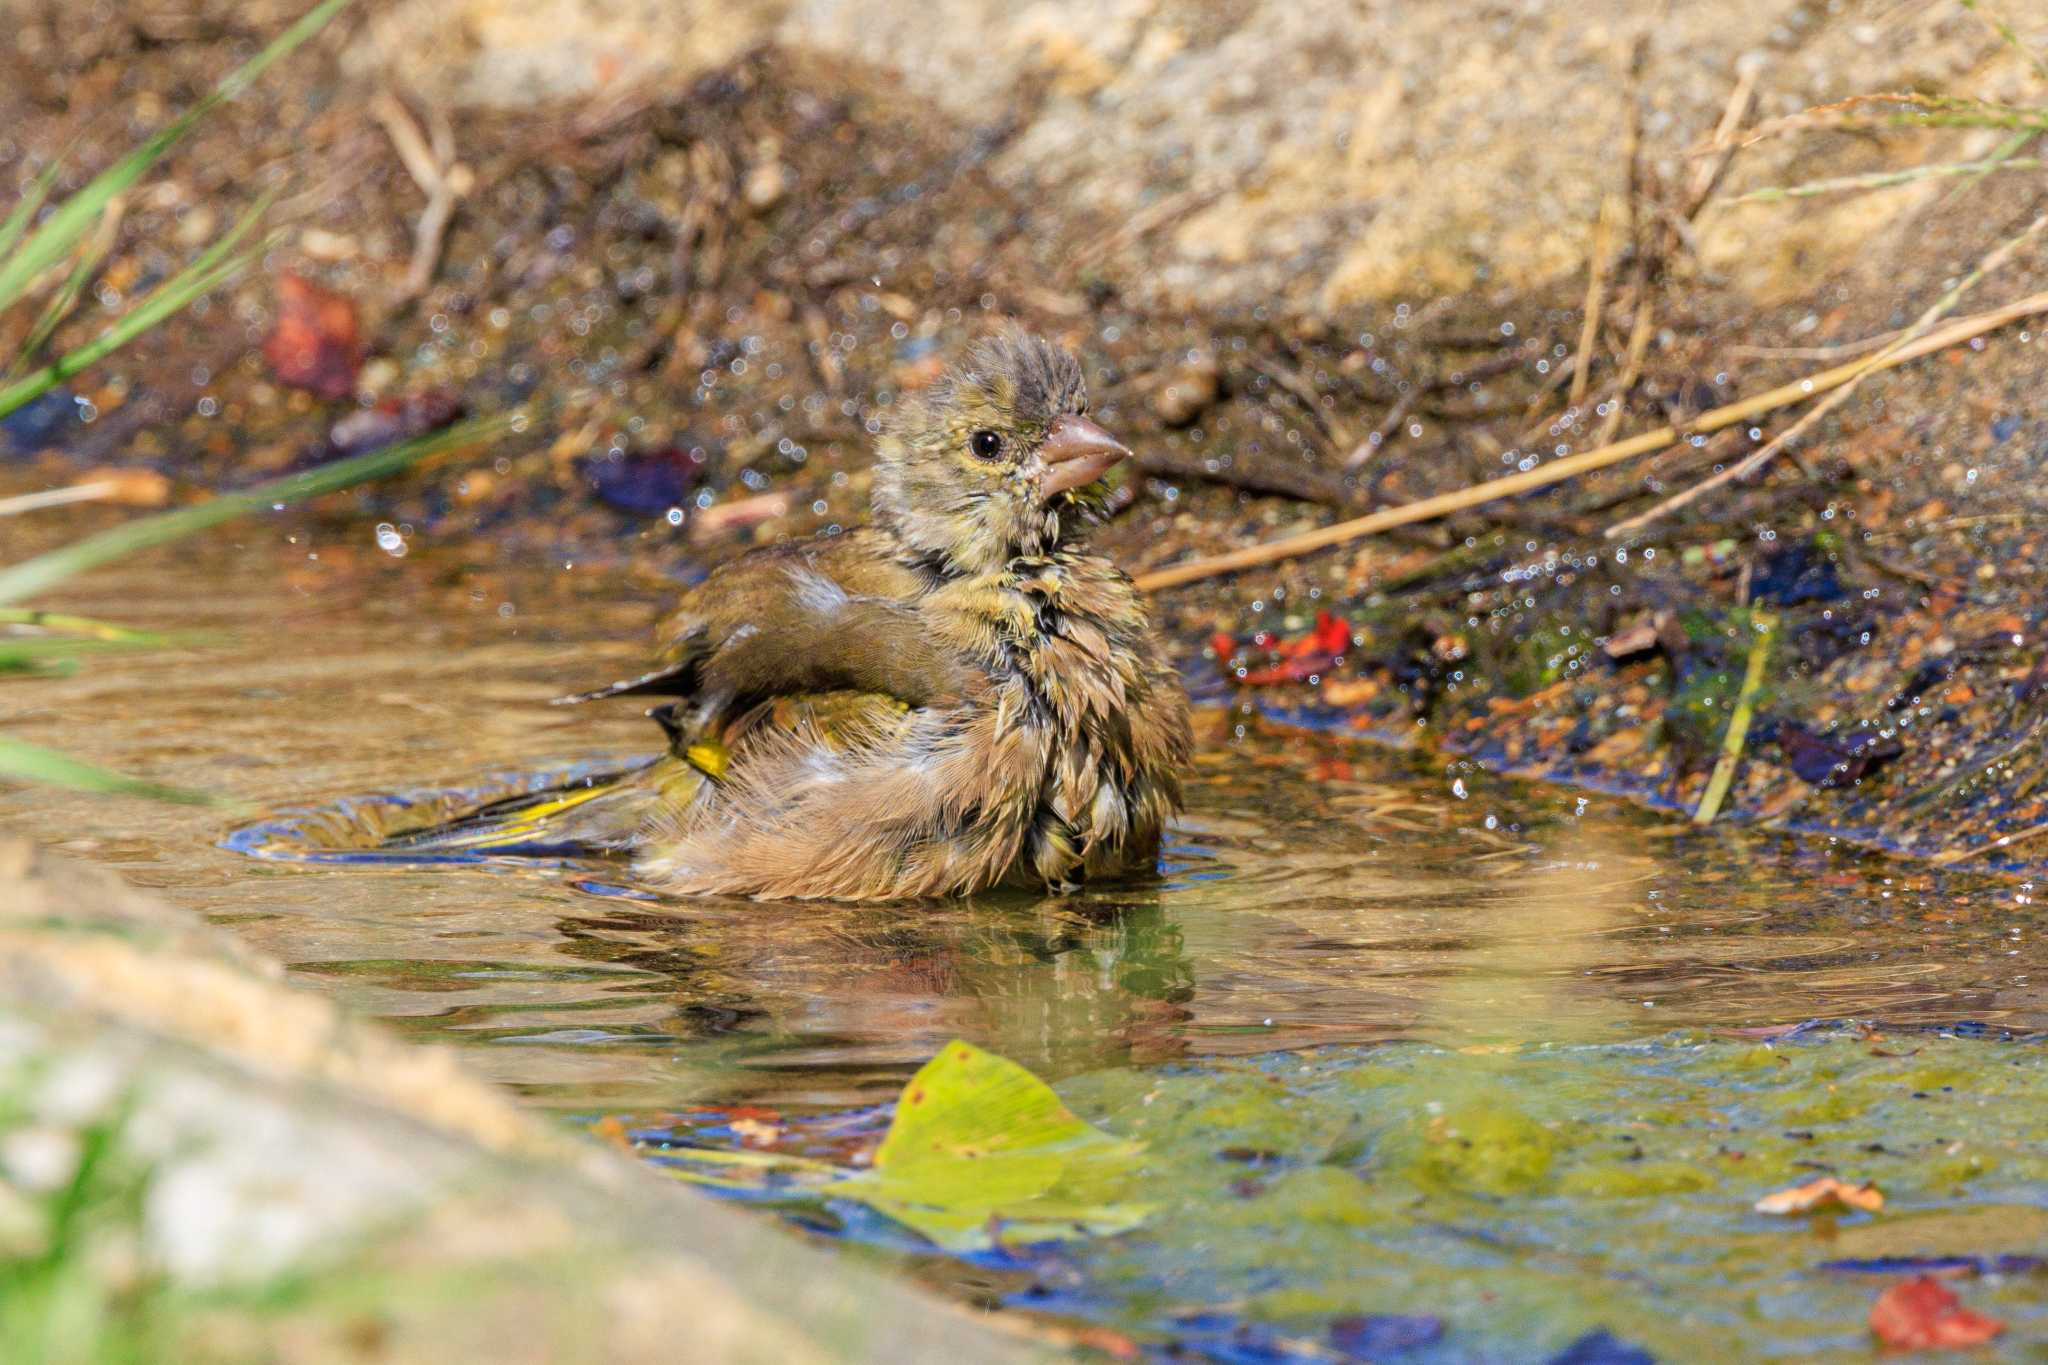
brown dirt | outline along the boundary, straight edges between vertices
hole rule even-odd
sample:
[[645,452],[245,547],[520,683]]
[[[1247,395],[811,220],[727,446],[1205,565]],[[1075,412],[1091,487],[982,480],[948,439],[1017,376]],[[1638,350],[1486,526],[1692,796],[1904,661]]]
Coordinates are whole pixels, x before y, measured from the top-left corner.
[[[976,63],[946,25],[926,34],[761,11],[774,42],[738,56],[652,52],[654,84],[608,83],[541,110],[479,107],[477,53],[526,41],[480,20],[441,77],[431,55],[402,68],[424,127],[445,103],[448,138],[473,177],[423,295],[403,290],[424,193],[402,167],[361,79],[418,7],[373,4],[201,133],[158,183],[134,196],[106,283],[126,294],[161,276],[262,185],[290,175],[286,239],[258,274],[98,371],[43,423],[13,422],[17,481],[50,482],[113,460],[158,466],[190,497],[327,455],[346,409],[276,385],[254,349],[271,326],[274,274],[294,270],[357,300],[371,349],[364,399],[451,393],[481,411],[539,394],[546,406],[521,437],[334,508],[489,547],[568,549],[633,576],[680,577],[747,544],[861,519],[870,424],[990,317],[1018,316],[1084,352],[1103,413],[1146,457],[1105,543],[1136,571],[1451,488],[1597,441],[1601,415],[1563,412],[1558,375],[1581,337],[1585,246],[1597,203],[1627,180],[1629,108],[1641,109],[1640,212],[1614,258],[1591,388],[1615,391],[1637,300],[1655,307],[1639,372],[1619,395],[1621,434],[1771,386],[1824,362],[1736,349],[1826,346],[1902,325],[2043,204],[2038,176],[1993,178],[1952,204],[1945,188],[1775,207],[1709,203],[1680,231],[1647,200],[1689,211],[1690,149],[1712,130],[1743,50],[1758,52],[1763,113],[1892,83],[2022,98],[2026,71],[1966,12],[1929,6],[1690,7],[1628,78],[1635,28],[1560,6],[1477,39],[1468,65],[1454,39],[1483,25],[1465,13],[1287,30],[1269,6],[1152,14],[1084,33],[1054,6],[1003,28]],[[1217,668],[1198,651],[1210,633],[1298,635],[1321,608],[1349,618],[1361,640],[1317,689],[1259,689],[1249,700],[1551,776],[1689,808],[1698,799],[1748,649],[1746,609],[1763,604],[1786,624],[1730,811],[1932,853],[2048,822],[2037,588],[2045,428],[2030,409],[2048,374],[2038,328],[2018,327],[1874,380],[1791,459],[1652,528],[1621,558],[1600,532],[1777,432],[1790,416],[1537,495],[1166,597],[1162,609],[1197,682]],[[2,109],[25,176],[75,134],[71,184],[246,53],[269,13],[81,27],[31,6]],[[1901,139],[1834,134],[1775,141],[1734,161],[1732,188],[1982,152],[1966,133]],[[1838,790],[1796,776],[1786,725],[1900,744],[1900,757]],[[1246,119],[1226,70],[1287,86],[1243,98],[1274,117],[1262,155],[1231,160],[1229,136]],[[1342,95],[1351,132],[1331,145],[1356,175],[1314,159],[1310,113]],[[1987,307],[2030,289],[2036,252],[1981,287],[1965,308]],[[1605,641],[1648,625],[1659,645],[1612,660]],[[1372,122],[1407,131],[1362,149],[1350,139]],[[1386,443],[1355,472],[1344,457],[1377,432]],[[1188,79],[1221,92],[1201,105],[1172,94]]]

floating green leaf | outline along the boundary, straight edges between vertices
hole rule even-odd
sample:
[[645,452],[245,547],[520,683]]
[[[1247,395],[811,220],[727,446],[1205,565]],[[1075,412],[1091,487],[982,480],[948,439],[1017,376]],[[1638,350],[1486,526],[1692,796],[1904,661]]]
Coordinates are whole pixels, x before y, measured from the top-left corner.
[[1122,1232],[1144,1221],[1156,1206],[1122,1198],[1136,1175],[1143,1144],[1114,1137],[1076,1117],[1049,1086],[1021,1066],[964,1042],[953,1041],[911,1078],[901,1094],[894,1119],[870,1169],[846,1175],[819,1161],[757,1153],[671,1152],[672,1157],[728,1169],[716,1175],[681,1167],[670,1168],[683,1178],[718,1188],[734,1188],[733,1167],[767,1169],[795,1179],[812,1198],[857,1201],[916,1231],[940,1247],[957,1252],[987,1249],[999,1241],[1029,1243]]
[[1123,1231],[1144,1220],[1152,1206],[1118,1200],[1143,1146],[1105,1133],[1073,1115],[1050,1087],[1021,1066],[961,1041],[951,1042],[907,1083],[891,1126],[870,1169],[830,1187],[835,1196],[856,1199],[921,1232],[938,1245],[956,1251],[988,1247],[999,1234],[1007,1240],[1030,1242]]

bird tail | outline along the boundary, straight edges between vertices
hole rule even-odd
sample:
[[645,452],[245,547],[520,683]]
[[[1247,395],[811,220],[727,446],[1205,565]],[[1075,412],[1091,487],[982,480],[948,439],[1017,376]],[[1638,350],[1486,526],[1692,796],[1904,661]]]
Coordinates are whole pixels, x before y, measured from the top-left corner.
[[635,846],[649,817],[666,802],[686,798],[705,774],[684,758],[666,755],[633,767],[578,778],[558,786],[493,801],[447,821],[389,836],[381,846],[391,852],[500,854],[557,857],[621,851]]

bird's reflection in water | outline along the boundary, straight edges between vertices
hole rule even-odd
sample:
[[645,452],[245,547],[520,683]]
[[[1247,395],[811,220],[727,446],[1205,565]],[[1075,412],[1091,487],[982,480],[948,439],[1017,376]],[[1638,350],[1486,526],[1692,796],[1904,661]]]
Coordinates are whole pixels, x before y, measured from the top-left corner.
[[1168,1061],[1184,1052],[1196,977],[1181,927],[1169,912],[1159,883],[1140,883],[1083,894],[1038,897],[1000,894],[913,909],[704,901],[647,908],[627,902],[556,923],[567,954],[637,974],[636,994],[649,990],[648,976],[663,978],[672,990],[676,1041],[739,1050],[747,1067],[836,1078],[838,1087],[875,1073],[898,1076],[954,1036],[975,1039],[1045,1074],[1064,1074],[1102,1064]]
[[[948,1038],[965,1037],[1054,1077],[1097,1066],[1414,1037],[1455,1047],[1642,1037],[1676,1027],[1747,1026],[1822,1017],[2034,1027],[2048,1015],[2012,948],[2015,926],[2031,938],[2041,911],[1966,876],[1779,840],[1692,833],[1660,818],[1517,786],[1435,759],[1409,761],[1321,736],[1207,732],[1158,875],[1044,897],[1000,892],[967,900],[881,906],[652,896],[617,865],[348,866],[293,874],[321,893],[311,910],[277,912],[294,880],[266,881],[268,914],[242,922],[242,931],[415,1037],[466,1044],[472,1062],[541,1103],[577,1111],[650,1112],[681,1103],[849,1104],[886,1098]],[[347,850],[379,806],[358,803],[300,813],[272,830],[277,849]]]

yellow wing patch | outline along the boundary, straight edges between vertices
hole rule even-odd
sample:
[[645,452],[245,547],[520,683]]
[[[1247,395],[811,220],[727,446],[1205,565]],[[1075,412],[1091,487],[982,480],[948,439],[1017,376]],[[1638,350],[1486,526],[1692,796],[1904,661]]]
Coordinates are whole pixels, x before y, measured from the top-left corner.
[[730,763],[730,752],[723,744],[713,740],[700,740],[685,749],[684,758],[694,767],[714,780],[722,779]]

